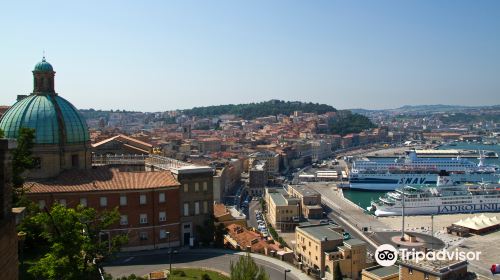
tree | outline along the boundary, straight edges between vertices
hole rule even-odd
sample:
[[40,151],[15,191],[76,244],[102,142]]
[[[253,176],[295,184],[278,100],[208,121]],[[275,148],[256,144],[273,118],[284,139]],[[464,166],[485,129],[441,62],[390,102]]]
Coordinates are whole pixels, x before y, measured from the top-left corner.
[[215,231],[215,246],[220,248],[224,246],[224,237],[227,233],[227,230],[224,224],[222,223],[220,223],[216,226]]
[[32,156],[32,150],[34,146],[35,130],[30,128],[22,127],[19,131],[19,135],[17,141],[17,147],[13,150],[12,155],[12,179],[14,190],[14,198],[13,196],[14,204],[17,206],[21,196],[23,195],[23,191],[22,187],[24,183],[24,176],[26,171],[35,167],[35,162]]
[[269,280],[269,275],[267,274],[262,266],[258,266],[248,252],[245,256],[240,256],[239,260],[234,264],[231,260],[230,269],[230,280]]
[[212,215],[210,218],[204,221],[204,225],[202,226],[197,225],[197,231],[199,235],[200,240],[205,246],[211,244],[209,243],[214,242],[215,234],[215,225],[214,223],[215,219]]
[[107,234],[103,235],[104,231],[119,220],[120,216],[117,209],[110,211],[104,211],[98,212],[92,208],[87,208],[80,205],[75,209],[71,208],[67,208],[56,203],[49,211],[40,212],[31,219],[42,228],[41,237],[46,240],[49,245],[48,252],[33,266],[27,271],[38,279],[94,279],[98,274],[97,266],[100,262],[111,254],[119,249],[119,247],[127,241],[126,236],[120,235],[111,237]]
[[0,138],[4,138],[5,135],[3,130],[1,128],[0,130]]
[[339,263],[337,262],[335,267],[334,274],[334,280],[342,280],[343,278]]

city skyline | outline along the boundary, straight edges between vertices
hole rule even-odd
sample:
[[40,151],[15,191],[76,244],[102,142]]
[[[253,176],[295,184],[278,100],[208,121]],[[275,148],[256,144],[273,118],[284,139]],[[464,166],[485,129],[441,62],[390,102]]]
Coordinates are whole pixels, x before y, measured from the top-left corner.
[[[500,39],[495,35],[500,26],[500,4],[493,1],[474,3],[463,1],[443,1],[438,4],[427,1],[399,3],[387,2],[321,2],[309,3],[276,1],[271,3],[255,2],[248,4],[225,2],[151,2],[146,5],[116,2],[78,4],[61,2],[39,3],[3,3],[6,13],[0,20],[5,38],[10,38],[1,46],[6,66],[0,69],[0,74],[5,80],[0,105],[11,105],[18,94],[26,94],[32,91],[31,69],[41,59],[43,50],[56,71],[56,91],[64,97],[72,100],[77,108],[116,109],[152,112],[213,105],[249,103],[275,99],[324,103],[339,109],[383,109],[422,104],[481,105],[500,104],[498,78],[500,55],[496,51],[500,46]],[[40,26],[40,19],[47,23]]]

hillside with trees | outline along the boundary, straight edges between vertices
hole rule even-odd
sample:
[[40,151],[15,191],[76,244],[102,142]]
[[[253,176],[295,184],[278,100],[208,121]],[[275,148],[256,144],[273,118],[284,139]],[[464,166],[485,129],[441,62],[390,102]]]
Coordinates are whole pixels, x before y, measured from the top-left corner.
[[282,114],[287,115],[291,115],[295,111],[300,111],[306,113],[312,113],[323,114],[327,112],[336,112],[337,110],[333,107],[329,105],[309,102],[308,103],[295,101],[269,100],[264,102],[243,104],[232,104],[201,107],[195,107],[191,109],[183,110],[184,114],[189,116],[206,117],[212,117],[227,114],[231,114],[239,116],[245,119],[253,119],[259,117],[265,117],[265,116]]

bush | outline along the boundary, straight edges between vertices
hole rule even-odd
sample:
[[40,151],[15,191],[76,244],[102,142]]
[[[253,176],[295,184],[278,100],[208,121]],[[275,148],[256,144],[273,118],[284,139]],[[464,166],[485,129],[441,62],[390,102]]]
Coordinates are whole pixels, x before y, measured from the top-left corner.
[[172,274],[175,275],[183,277],[187,276],[186,275],[186,273],[184,271],[180,270],[174,270]]
[[211,280],[210,276],[209,275],[205,273],[205,274],[202,275],[201,279],[204,280]]

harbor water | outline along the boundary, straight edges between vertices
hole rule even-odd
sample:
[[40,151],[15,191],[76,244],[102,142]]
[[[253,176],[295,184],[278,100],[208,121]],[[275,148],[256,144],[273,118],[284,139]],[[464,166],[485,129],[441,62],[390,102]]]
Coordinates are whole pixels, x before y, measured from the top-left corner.
[[[353,190],[347,189],[343,190],[344,197],[348,199],[357,205],[365,209],[370,205],[372,200],[377,200],[381,196],[382,196],[387,192],[379,191]],[[449,144],[440,146],[438,149],[452,149],[475,150],[485,150],[494,151],[500,155],[500,145],[484,145],[480,143],[458,142],[454,142],[451,147]],[[500,165],[500,159],[496,158],[489,158],[485,159],[485,164],[493,164]],[[372,159],[370,160],[383,161],[394,160],[394,158],[380,158],[376,159]],[[478,162],[478,159],[470,158],[471,161]]]

